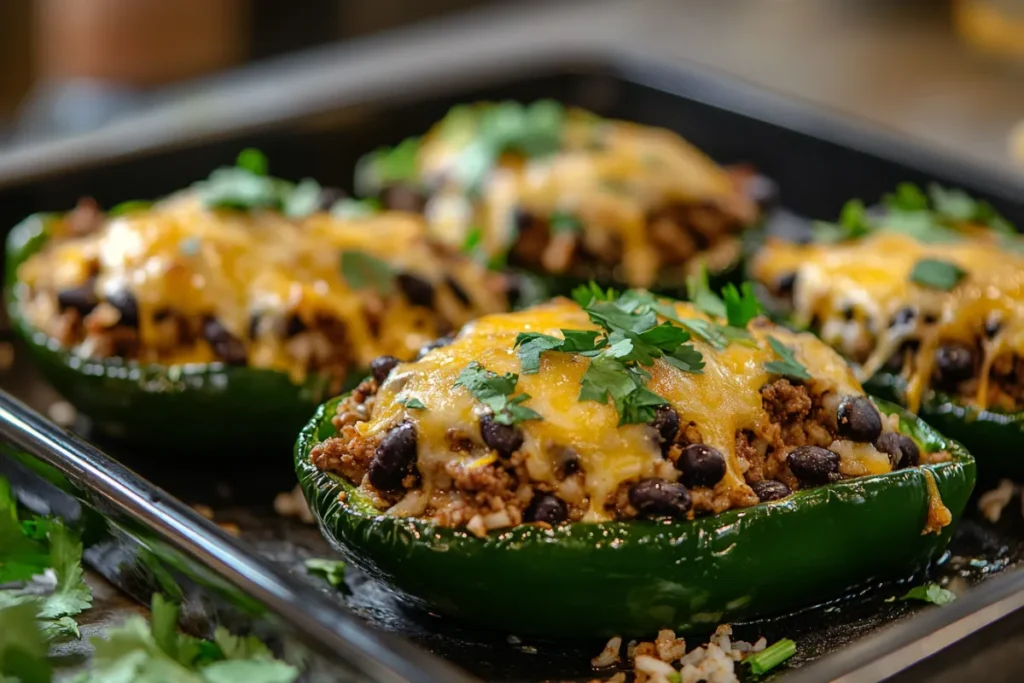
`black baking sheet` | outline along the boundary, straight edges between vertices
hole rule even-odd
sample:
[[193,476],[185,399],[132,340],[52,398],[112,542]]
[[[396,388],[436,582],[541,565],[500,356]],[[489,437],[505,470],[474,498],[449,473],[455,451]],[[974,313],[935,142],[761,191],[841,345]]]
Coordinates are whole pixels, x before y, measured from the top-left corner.
[[[268,153],[274,174],[297,179],[309,175],[324,183],[350,187],[353,164],[362,153],[423,131],[456,102],[509,97],[527,101],[547,96],[603,114],[675,129],[723,163],[750,162],[779,184],[781,205],[797,214],[830,218],[848,197],[876,198],[900,181],[938,181],[963,187],[991,201],[1012,220],[1024,224],[1024,205],[1013,199],[1024,195],[1013,181],[924,152],[888,135],[872,133],[774,97],[693,72],[641,63],[578,60],[529,70],[483,88],[462,86],[449,74],[441,91],[422,98],[362,102],[337,111],[320,111],[278,122],[254,132],[195,143],[186,140],[162,150],[88,168],[73,167],[23,185],[9,184],[0,190],[0,223],[10,226],[32,211],[69,209],[80,196],[92,195],[105,206],[131,198],[159,196],[205,176],[216,165],[230,163],[239,149],[253,144]],[[124,449],[115,444],[102,444],[129,466],[188,503],[209,506],[216,522],[232,524],[262,554],[306,580],[302,560],[331,553],[313,526],[273,513],[272,498],[294,486],[289,453],[227,453],[218,461],[189,454]],[[482,678],[499,681],[530,681],[593,678],[589,663],[604,643],[591,641],[543,642],[518,634],[492,632],[409,608],[354,571],[348,579],[351,595],[342,596],[321,586],[324,600],[342,600],[371,624],[406,637]],[[928,607],[894,599],[923,577],[915,577],[905,585],[878,586],[796,615],[736,627],[738,638],[794,637],[800,650],[790,665],[801,667]],[[958,592],[1018,564],[1024,555],[1024,521],[1014,505],[996,526],[979,520],[973,502],[948,554],[928,579],[946,582]],[[3,378],[3,386],[45,412],[55,399],[22,363]],[[496,590],[496,609],[508,597]],[[76,426],[87,435],[89,427],[80,421]],[[995,482],[982,481],[979,490]]]

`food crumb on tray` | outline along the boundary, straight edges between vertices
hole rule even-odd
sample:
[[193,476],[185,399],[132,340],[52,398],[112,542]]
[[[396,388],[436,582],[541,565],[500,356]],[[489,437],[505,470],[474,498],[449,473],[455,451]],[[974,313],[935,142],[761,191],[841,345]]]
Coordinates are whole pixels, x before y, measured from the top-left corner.
[[[637,683],[697,683],[702,680],[717,683],[739,683],[740,677],[735,665],[767,650],[767,640],[763,637],[753,643],[732,640],[732,627],[726,624],[718,627],[708,643],[687,653],[685,638],[678,638],[672,630],[661,630],[653,642],[630,641],[626,648],[627,659],[632,665],[633,680]],[[606,668],[618,663],[621,658],[622,638],[614,637],[609,640],[600,654],[590,661],[595,668]],[[772,657],[768,669],[790,657],[795,649],[791,641],[782,640],[772,647],[783,646],[781,655]],[[624,683],[627,679],[626,672],[618,672],[607,678],[595,679],[590,683]]]
[[296,485],[291,491],[279,493],[275,498],[273,504],[274,512],[283,517],[298,517],[300,521],[307,524],[311,524],[315,523],[315,519],[310,511],[309,507],[302,492],[300,485]]
[[[978,510],[986,520],[993,524],[999,521],[1005,508],[1009,505],[1014,495],[1018,494],[1019,486],[1012,481],[1004,478],[1000,480],[998,486],[994,489],[987,491],[980,496],[978,502]],[[1024,506],[1024,499],[1021,504]]]
[[69,427],[73,425],[77,418],[77,411],[74,406],[66,401],[58,400],[51,404],[47,410],[48,417],[57,424],[63,427]]

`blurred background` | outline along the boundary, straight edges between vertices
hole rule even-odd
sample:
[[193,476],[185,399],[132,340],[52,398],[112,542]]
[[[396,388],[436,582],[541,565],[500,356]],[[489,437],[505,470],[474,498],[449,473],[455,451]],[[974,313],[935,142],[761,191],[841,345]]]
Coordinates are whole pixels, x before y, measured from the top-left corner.
[[0,148],[92,130],[184,90],[210,76],[245,67],[251,71],[288,54],[345,41],[357,41],[396,27],[427,21],[451,23],[452,49],[458,49],[459,15],[499,9],[542,17],[556,5],[572,4],[582,21],[559,19],[566,34],[588,30],[584,17],[598,12],[610,17],[610,36],[670,59],[697,61],[784,93],[844,111],[978,161],[1024,169],[1024,35],[1024,0],[613,0],[522,2],[507,0],[79,0],[0,0]]

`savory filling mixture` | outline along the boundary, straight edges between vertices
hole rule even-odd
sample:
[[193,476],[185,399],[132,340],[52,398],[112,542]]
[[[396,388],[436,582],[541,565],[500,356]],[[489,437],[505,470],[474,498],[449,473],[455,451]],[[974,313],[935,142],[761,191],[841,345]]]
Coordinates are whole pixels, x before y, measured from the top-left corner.
[[[873,217],[863,211],[844,209],[844,225],[830,226],[825,240],[803,245],[770,240],[753,261],[751,273],[792,316],[796,325],[809,328],[857,364],[859,376],[863,381],[880,371],[901,373],[906,382],[906,403],[915,412],[931,389],[943,391],[965,404],[1008,411],[1024,408],[1024,242],[992,209],[961,194],[932,187],[932,202],[910,185],[899,188],[903,196],[890,197],[884,212]],[[956,214],[948,205],[951,196],[961,201]]]
[[[341,219],[310,203],[305,211],[284,211],[241,182],[227,187],[212,178],[209,184],[150,205],[123,207],[106,216],[87,200],[70,213],[47,224],[49,239],[41,250],[19,266],[16,297],[26,322],[77,355],[93,358],[119,357],[144,363],[175,364],[218,362],[285,371],[297,382],[312,372],[330,377],[337,392],[349,371],[364,368],[381,353],[410,359],[421,346],[484,313],[508,310],[509,280],[427,237],[421,217],[395,211]],[[237,169],[226,169],[247,182],[266,178]]]
[[[881,414],[864,393],[848,366],[834,351],[809,334],[777,328],[762,317],[749,286],[727,289],[724,302],[707,290],[699,295],[701,309],[636,290],[619,295],[594,288],[577,290],[575,303],[564,298],[522,312],[487,316],[466,326],[459,335],[407,364],[385,356],[373,362],[373,376],[340,403],[333,421],[338,433],[313,447],[311,463],[352,483],[388,514],[423,517],[447,527],[464,527],[476,535],[523,523],[556,524],[650,517],[687,518],[784,498],[797,489],[949,459],[947,452],[927,453],[898,430],[898,419]],[[926,528],[934,531],[949,523],[949,512],[937,501]]]
[[741,247],[738,233],[758,220],[756,177],[748,171],[727,172],[676,134],[668,130],[603,118],[579,109],[567,109],[548,99],[525,106],[511,101],[458,106],[421,139],[410,139],[393,149],[380,151],[364,159],[356,173],[359,191],[383,196],[384,200],[423,209],[434,233],[447,242],[492,262],[504,262],[547,273],[620,282],[637,287],[683,283],[687,266],[699,253],[713,271],[723,270],[737,261]]

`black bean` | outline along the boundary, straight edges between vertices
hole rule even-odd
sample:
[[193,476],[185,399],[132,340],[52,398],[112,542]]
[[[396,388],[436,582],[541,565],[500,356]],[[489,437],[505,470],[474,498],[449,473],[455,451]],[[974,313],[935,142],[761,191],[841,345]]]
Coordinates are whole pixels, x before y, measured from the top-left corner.
[[562,475],[567,477],[579,471],[582,466],[578,453],[574,450],[570,448],[564,448],[559,456],[558,461],[559,467]]
[[381,194],[381,202],[385,209],[418,213],[422,213],[426,204],[426,200],[422,195],[412,188],[406,185],[399,184],[386,187]]
[[637,509],[639,514],[646,517],[668,516],[675,517],[684,517],[691,507],[692,501],[688,489],[681,483],[655,478],[642,480],[629,489],[628,496],[630,504]]
[[230,365],[245,365],[247,360],[245,347],[243,343],[226,329],[220,321],[212,317],[208,317],[203,321],[202,333],[203,337],[210,345],[215,356],[222,361]]
[[374,359],[371,363],[370,367],[373,378],[379,383],[383,383],[393,368],[400,362],[398,358],[388,355],[383,355]]
[[970,378],[974,372],[974,352],[966,346],[959,344],[949,344],[939,348],[936,353],[937,382],[944,387],[950,387]]
[[377,447],[368,469],[368,481],[380,491],[393,492],[402,490],[405,477],[411,473],[417,456],[417,436],[415,426],[409,422],[403,422],[388,433]]
[[296,336],[307,329],[306,325],[298,314],[293,313],[289,317],[286,324],[285,334],[288,338]]
[[939,317],[936,313],[930,312],[926,312],[923,316],[924,323],[929,325],[934,324],[938,321]]
[[788,454],[787,461],[791,471],[801,483],[814,486],[828,483],[836,480],[840,477],[839,473],[840,455],[830,450],[815,446],[806,445],[796,448]]
[[1002,327],[1002,322],[997,315],[991,315],[986,321],[984,327],[984,331],[987,337],[990,338],[996,336]]
[[910,307],[904,307],[894,313],[890,321],[890,327],[904,327],[910,325],[914,320],[916,316],[916,311]]
[[79,312],[82,316],[89,314],[99,303],[99,299],[95,292],[95,279],[91,279],[80,286],[66,289],[59,292],[57,296],[58,304],[61,309],[73,309]]
[[877,450],[888,455],[893,470],[916,466],[920,463],[920,451],[916,443],[911,438],[896,432],[883,433],[873,444]]
[[770,480],[762,480],[749,485],[761,502],[778,500],[789,496],[792,492],[789,487],[780,481]]
[[851,306],[846,306],[842,309],[841,314],[846,321],[853,321],[855,317],[855,308]]
[[343,199],[348,198],[348,193],[341,189],[336,187],[322,187],[318,199],[318,209],[322,211],[330,211],[334,204]]
[[713,487],[723,478],[726,472],[726,461],[724,455],[715,448],[702,444],[692,444],[684,448],[675,466],[682,471],[682,480],[688,487]]
[[507,459],[522,446],[524,439],[522,432],[518,427],[497,422],[491,414],[484,414],[480,420],[480,427],[482,440],[490,448],[496,451],[499,456]]
[[139,318],[137,301],[134,294],[127,290],[123,289],[113,293],[107,298],[107,302],[119,311],[121,315],[118,325],[133,328],[138,326]]
[[516,228],[519,232],[525,230],[536,220],[536,216],[528,210],[522,207],[516,207],[514,211],[513,218]]
[[445,279],[446,284],[458,300],[465,306],[470,306],[471,300],[469,296],[454,277],[448,275]]
[[679,430],[680,422],[678,414],[674,408],[667,404],[658,406],[655,411],[655,418],[649,423],[658,435],[663,453],[667,452],[671,446]]
[[449,345],[453,341],[454,337],[450,335],[446,335],[435,340],[421,347],[417,353],[416,360],[422,359],[426,354],[435,349]]
[[406,297],[413,305],[431,308],[433,306],[435,293],[433,285],[429,282],[417,276],[406,273],[398,274],[397,280],[397,284]]
[[797,272],[791,272],[780,276],[776,279],[774,287],[776,293],[781,296],[787,296],[792,294],[797,280]]
[[841,438],[859,442],[871,443],[881,434],[882,426],[881,416],[869,398],[865,396],[846,396],[840,403],[837,410],[837,431]]
[[545,522],[551,525],[556,525],[564,521],[567,517],[567,507],[564,501],[549,493],[537,493],[524,512],[524,519],[528,522]]
[[261,317],[262,317],[260,313],[255,312],[250,314],[249,320],[248,333],[249,339],[254,340],[257,338],[259,332]]

